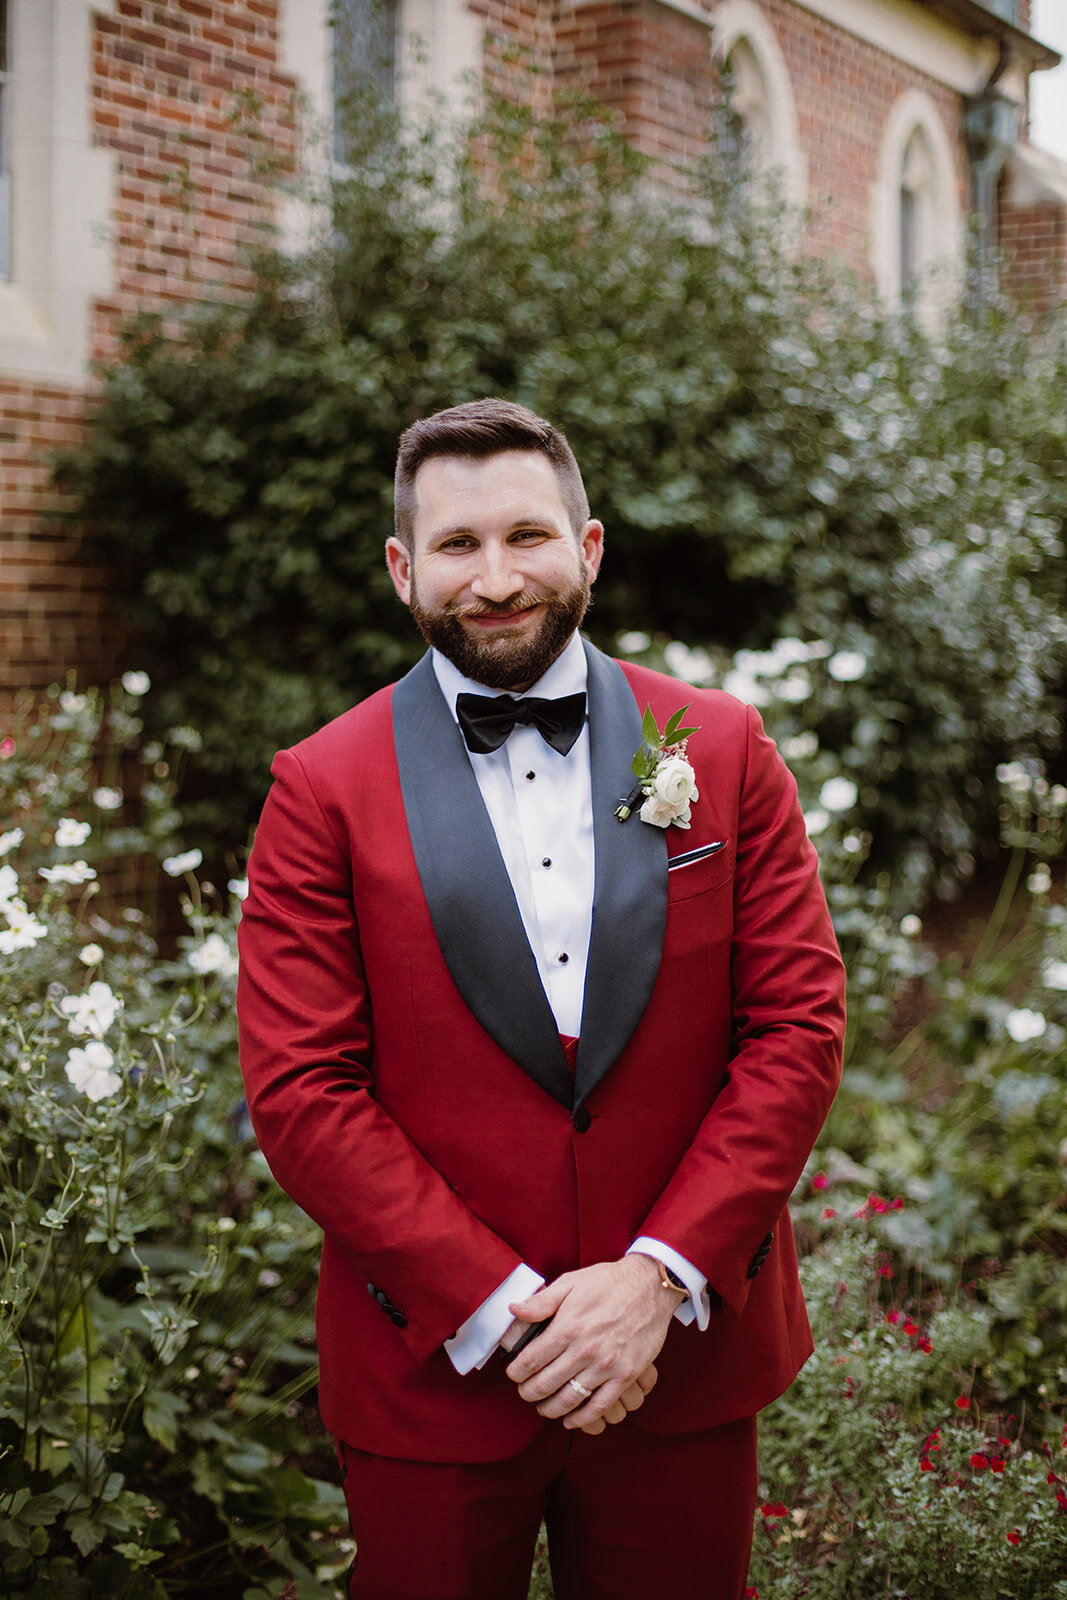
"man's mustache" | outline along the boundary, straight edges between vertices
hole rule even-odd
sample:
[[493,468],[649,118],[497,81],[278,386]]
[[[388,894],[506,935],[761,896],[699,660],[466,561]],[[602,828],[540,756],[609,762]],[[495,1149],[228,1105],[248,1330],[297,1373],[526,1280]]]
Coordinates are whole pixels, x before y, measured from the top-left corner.
[[524,591],[508,600],[499,604],[485,603],[487,604],[450,607],[451,614],[460,619],[469,617],[484,616],[502,617],[522,611],[547,601],[549,597],[540,593]]

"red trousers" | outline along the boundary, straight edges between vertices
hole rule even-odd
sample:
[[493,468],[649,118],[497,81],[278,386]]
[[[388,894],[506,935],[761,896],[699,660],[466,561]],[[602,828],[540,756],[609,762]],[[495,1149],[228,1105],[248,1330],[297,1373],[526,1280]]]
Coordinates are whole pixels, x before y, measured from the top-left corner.
[[673,1592],[692,1600],[742,1600],[749,1563],[757,1489],[755,1417],[705,1432],[667,1435],[647,1434],[630,1419],[594,1437],[550,1423],[522,1453],[503,1461],[456,1465],[399,1460],[367,1454],[342,1443],[338,1447],[357,1554],[350,1589],[351,1600],[526,1600],[536,1537],[542,1520],[547,1524],[555,1600],[646,1600]]

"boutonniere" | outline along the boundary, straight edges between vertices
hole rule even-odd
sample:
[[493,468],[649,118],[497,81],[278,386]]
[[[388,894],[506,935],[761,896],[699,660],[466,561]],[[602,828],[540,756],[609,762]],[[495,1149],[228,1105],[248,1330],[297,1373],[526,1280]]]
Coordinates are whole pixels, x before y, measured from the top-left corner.
[[691,804],[699,799],[694,770],[685,756],[687,738],[698,731],[698,727],[682,727],[682,720],[689,708],[688,703],[672,715],[661,732],[648,705],[642,719],[642,742],[633,759],[632,769],[638,782],[614,813],[620,822],[626,822],[640,796],[645,796],[640,813],[641,821],[666,829],[671,824],[687,830],[690,826]]

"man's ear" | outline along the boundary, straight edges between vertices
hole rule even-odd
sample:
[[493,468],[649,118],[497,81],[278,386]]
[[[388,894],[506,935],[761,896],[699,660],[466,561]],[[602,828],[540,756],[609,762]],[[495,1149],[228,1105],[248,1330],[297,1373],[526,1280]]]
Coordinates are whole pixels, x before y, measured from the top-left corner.
[[411,559],[410,552],[400,539],[391,535],[387,540],[385,550],[388,570],[398,596],[404,605],[410,605],[411,587]]
[[593,519],[585,523],[580,542],[580,551],[590,583],[595,581],[603,555],[604,528],[600,521]]

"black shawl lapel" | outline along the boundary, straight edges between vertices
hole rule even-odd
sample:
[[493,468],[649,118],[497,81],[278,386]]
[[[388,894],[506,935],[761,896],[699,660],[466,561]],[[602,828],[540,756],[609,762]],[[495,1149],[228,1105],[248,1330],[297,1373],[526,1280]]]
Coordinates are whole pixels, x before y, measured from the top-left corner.
[[588,694],[595,851],[595,881],[592,929],[576,1075],[575,1104],[581,1104],[623,1051],[646,1008],[659,971],[667,915],[667,856],[665,831],[641,822],[636,810],[626,824],[620,824],[613,812],[634,785],[631,761],[641,742],[642,711],[620,666],[584,641],[588,664]]
[[394,741],[406,817],[414,856],[438,942],[457,989],[482,1028],[548,1093],[569,1109],[575,1092],[559,1036],[524,929],[510,881],[459,730],[446,705],[428,654],[395,686],[393,698]]

